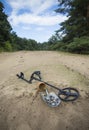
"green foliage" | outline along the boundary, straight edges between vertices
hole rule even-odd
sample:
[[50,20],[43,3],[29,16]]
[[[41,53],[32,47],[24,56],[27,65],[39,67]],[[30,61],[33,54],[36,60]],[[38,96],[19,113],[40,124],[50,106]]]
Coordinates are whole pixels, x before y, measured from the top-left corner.
[[85,54],[89,54],[89,37],[83,36],[85,37],[78,38],[74,38],[72,42],[68,43],[64,43],[60,41],[59,41],[55,43],[50,45],[50,44],[45,43],[45,48],[47,45],[47,50],[56,50],[68,52],[74,53]]
[[10,41],[11,29],[12,29],[7,19],[7,15],[3,12],[4,8],[3,4],[0,2],[0,52],[5,51],[11,51],[12,49],[12,47],[9,41]]
[[2,42],[9,40],[10,40],[10,32],[12,28],[11,27],[7,19],[7,15],[3,12],[4,8],[3,4],[0,2],[0,41],[4,41]]
[[0,52],[3,52],[4,50],[4,48],[2,47],[0,47]]
[[17,36],[15,32],[12,32],[11,37],[12,41],[11,39],[13,51],[26,50],[38,50],[38,45],[36,41],[31,39],[21,38]]
[[4,50],[7,51],[11,52],[12,51],[12,47],[9,41],[6,41],[5,43]]
[[48,39],[49,44],[53,44],[56,43],[57,39],[58,38],[54,35],[52,35],[49,39],[49,41]]
[[63,43],[59,41],[60,42],[53,43],[55,44],[50,45],[48,49],[51,50],[60,50],[60,49],[63,45]]
[[40,46],[40,45],[39,43],[39,47],[36,41],[31,39],[21,38],[17,36],[15,32],[11,32],[12,29],[7,19],[7,15],[3,12],[4,8],[3,4],[0,2],[0,51],[12,51],[27,50],[39,50]]
[[58,13],[66,14],[68,17],[68,19],[60,24],[61,28],[57,31],[62,32],[63,36],[63,41],[67,43],[70,42],[72,42],[75,37],[89,36],[89,17],[88,12],[89,14],[88,10],[89,4],[89,0],[61,0],[61,3],[60,0],[59,1],[59,8],[55,11]]
[[[72,53],[89,54],[89,17],[88,13],[89,15],[88,9],[89,11],[89,0],[58,0],[59,2],[59,8],[55,11],[58,13],[66,14],[68,17],[68,19],[60,24],[61,26],[60,30],[57,30],[56,33],[49,38],[48,42],[41,43],[37,43],[35,40],[31,39],[21,38],[17,36],[15,32],[11,32],[11,28],[12,29],[7,19],[7,15],[3,12],[4,8],[3,4],[0,1],[0,52],[5,51],[11,51],[28,50],[56,50],[72,52]],[[61,31],[62,33],[59,32]]]
[[82,37],[80,38],[75,38],[74,41],[67,45],[66,51],[67,50],[69,52],[77,53],[84,54],[89,54],[89,37]]
[[[58,4],[59,8],[55,11],[58,13],[64,14],[68,16],[68,19],[63,22],[60,24],[61,28],[60,29],[56,31],[56,35],[52,35],[52,36],[49,40],[47,44],[46,42],[45,48],[46,46],[48,50],[55,50],[66,51],[74,53],[87,54],[89,54],[89,0],[58,0],[59,2],[59,6]],[[60,35],[61,33],[62,35],[62,36]]]

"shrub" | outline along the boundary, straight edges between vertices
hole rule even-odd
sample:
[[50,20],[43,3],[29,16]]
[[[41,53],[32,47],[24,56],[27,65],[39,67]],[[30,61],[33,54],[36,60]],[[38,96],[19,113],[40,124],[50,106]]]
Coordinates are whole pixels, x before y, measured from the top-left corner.
[[12,46],[9,41],[6,41],[4,47],[5,51],[11,52],[12,50]]
[[67,47],[67,51],[70,52],[84,54],[89,54],[89,37],[83,37],[79,38],[75,38],[72,43],[68,44]]
[[4,50],[4,48],[2,47],[0,47],[0,52],[3,52]]

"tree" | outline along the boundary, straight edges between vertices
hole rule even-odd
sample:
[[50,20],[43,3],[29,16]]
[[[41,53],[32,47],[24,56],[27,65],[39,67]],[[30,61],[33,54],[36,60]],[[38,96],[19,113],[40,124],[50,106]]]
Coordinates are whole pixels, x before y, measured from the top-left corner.
[[42,46],[41,44],[37,44],[37,42],[35,40],[31,39],[22,38],[18,37],[14,31],[11,32],[12,28],[10,24],[7,19],[9,17],[4,13],[3,9],[4,11],[4,7],[3,3],[0,2],[0,52],[3,51],[12,51],[27,50],[39,50],[43,47]]
[[4,46],[4,50],[10,52],[12,51],[12,47],[9,41],[6,41]]
[[63,41],[65,42],[69,42],[73,41],[73,38],[78,37],[78,38],[84,36],[89,36],[89,0],[61,0],[61,3],[60,0],[58,0],[59,2],[59,8],[55,11],[58,13],[59,13],[67,15],[68,19],[60,24],[61,26],[61,27],[58,31],[58,32],[62,32],[63,36],[64,34]]
[[4,42],[10,40],[10,33],[12,29],[10,24],[9,23],[7,19],[7,15],[3,12],[4,8],[3,4],[0,2],[0,44],[2,47],[3,43]]
[[52,35],[49,39],[48,41],[50,45],[53,44],[55,44],[57,40],[57,39],[56,35]]

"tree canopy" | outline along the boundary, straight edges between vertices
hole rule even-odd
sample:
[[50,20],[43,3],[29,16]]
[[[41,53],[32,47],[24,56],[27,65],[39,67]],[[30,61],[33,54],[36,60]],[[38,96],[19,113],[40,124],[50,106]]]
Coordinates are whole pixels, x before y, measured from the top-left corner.
[[10,40],[10,33],[12,29],[12,28],[7,19],[7,15],[3,12],[4,8],[3,4],[0,2],[0,43],[5,41]]
[[51,36],[48,41],[41,44],[42,43],[38,43],[34,40],[29,38],[29,39],[19,37],[13,30],[12,32],[12,28],[10,24],[7,19],[8,17],[4,12],[4,7],[2,3],[0,1],[0,51],[10,51],[29,50],[55,50],[66,51],[74,53],[80,53],[89,54],[89,0],[58,0],[59,4],[58,5],[58,9],[56,9],[56,12],[67,16],[69,18],[60,24],[61,28],[54,32],[57,32]]
[[56,11],[56,13],[60,14],[65,15],[67,16],[67,20],[63,21],[65,22],[60,23],[60,29],[56,30],[56,35],[52,35],[52,36],[49,40],[47,46],[48,49],[52,50],[69,51],[67,52],[78,53],[89,54],[89,0],[58,0],[58,8],[54,11]]
[[12,28],[10,24],[7,19],[9,17],[4,13],[3,9],[4,10],[3,2],[2,4],[0,1],[0,51],[12,51],[27,50],[38,50],[39,48],[39,51],[41,46],[40,44],[38,45],[36,41],[32,39],[21,38],[17,36],[15,32],[11,30],[13,29]]
[[63,41],[66,42],[70,42],[74,40],[72,39],[76,37],[78,38],[82,36],[89,36],[89,0],[61,0],[61,3],[60,0],[58,0],[59,2],[58,9],[55,11],[58,13],[65,14],[68,18],[68,19],[60,24],[61,26],[61,27],[58,31],[58,32],[62,32],[63,36],[64,34]]

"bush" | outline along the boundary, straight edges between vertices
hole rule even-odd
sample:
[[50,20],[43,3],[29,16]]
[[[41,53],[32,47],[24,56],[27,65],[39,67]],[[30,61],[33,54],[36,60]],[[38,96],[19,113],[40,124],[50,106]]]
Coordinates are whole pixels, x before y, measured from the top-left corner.
[[[48,50],[57,50],[57,51],[61,49],[61,46],[62,48],[65,44],[62,42],[58,41],[58,42],[53,43],[55,44],[49,45],[48,43]],[[47,46],[47,43],[46,44]]]
[[10,52],[12,51],[12,46],[9,41],[6,41],[4,46],[4,50]]
[[89,37],[83,37],[79,38],[75,38],[72,43],[68,44],[67,47],[67,51],[70,52],[82,54],[89,54]]
[[51,47],[52,50],[60,50],[60,49],[63,45],[63,43],[62,42],[58,42],[56,43],[52,46]]
[[0,47],[0,52],[3,52],[4,50],[4,48],[2,47]]

